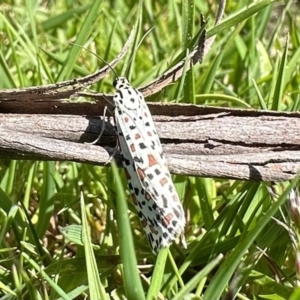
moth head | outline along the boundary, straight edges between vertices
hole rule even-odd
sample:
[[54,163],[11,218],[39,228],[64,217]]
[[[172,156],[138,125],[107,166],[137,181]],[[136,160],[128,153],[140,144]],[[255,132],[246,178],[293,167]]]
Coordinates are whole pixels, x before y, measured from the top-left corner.
[[118,90],[119,90],[125,87],[130,87],[130,83],[128,81],[125,77],[118,77],[113,81],[113,85],[117,91]]

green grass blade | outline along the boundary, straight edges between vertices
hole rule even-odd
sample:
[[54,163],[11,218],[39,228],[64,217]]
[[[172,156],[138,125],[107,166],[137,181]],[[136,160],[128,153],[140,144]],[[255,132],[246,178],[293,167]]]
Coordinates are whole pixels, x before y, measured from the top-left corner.
[[90,235],[90,229],[87,220],[84,201],[83,194],[81,194],[81,198],[80,202],[81,206],[82,224],[82,235],[84,244],[84,248],[86,261],[86,265],[88,278],[89,288],[90,299],[93,300],[104,299],[109,299],[101,282],[99,276],[99,272],[97,266]]
[[49,225],[50,219],[52,217],[54,210],[54,196],[56,192],[56,188],[54,179],[55,175],[54,176],[55,170],[55,162],[43,162],[43,184],[42,191],[40,199],[40,203],[39,216],[38,221],[36,225],[36,231],[39,238],[41,238],[45,233]]
[[[130,56],[127,58],[128,60],[124,66],[125,68],[126,66],[124,74],[126,78],[130,81],[131,81],[131,79],[134,68],[136,54],[138,50],[139,39],[141,32],[142,23],[143,13],[143,8],[142,1],[140,1],[139,4],[137,14],[137,16],[134,28],[135,28],[135,34],[134,41],[133,41],[131,49],[132,49]],[[126,67],[127,62],[128,64]]]
[[[1,208],[7,215],[10,214],[11,210],[14,205],[11,200],[5,192],[0,187],[0,206]],[[27,225],[26,224],[22,218],[20,213],[19,213],[15,216],[14,221],[17,226],[23,227]]]
[[162,281],[164,273],[166,262],[168,255],[169,248],[162,248],[159,252],[156,260],[155,265],[151,279],[150,285],[147,294],[147,300],[157,299],[158,297],[159,292],[161,288]]
[[287,39],[285,47],[280,64],[275,88],[272,106],[272,110],[280,110],[282,104],[282,100],[285,83],[285,76],[287,64],[288,47],[289,39]]
[[2,76],[0,82],[0,88],[3,89],[3,88],[16,87],[16,85],[15,85],[11,70],[10,69],[6,62],[2,52],[1,53],[1,48],[0,50],[0,64],[1,68],[0,69]]
[[211,90],[213,84],[218,70],[221,62],[222,61],[224,52],[221,50],[219,54],[216,56],[214,61],[209,71],[207,77],[206,75],[205,81],[203,85],[203,87],[201,91],[202,94],[208,94]]
[[[271,108],[272,107],[276,107],[276,105],[273,105],[273,100],[275,96],[276,82],[277,84],[276,78],[277,80],[276,76],[273,75],[272,78],[269,91],[268,98],[267,106]],[[273,74],[277,74],[278,72],[280,60],[278,56],[274,64],[273,70]]]
[[120,234],[120,253],[124,271],[124,281],[126,294],[128,299],[136,300],[141,300],[145,299],[144,292],[141,283],[137,267],[137,261],[136,259],[133,241],[130,223],[128,217],[128,211],[126,199],[121,180],[119,175],[118,170],[114,161],[112,161],[112,171],[115,179],[116,187],[116,202],[117,218],[118,226]]
[[292,77],[292,75],[295,71],[298,65],[299,67],[300,55],[300,47],[298,47],[289,60],[286,70],[284,86],[285,86]]
[[85,12],[90,8],[91,4],[85,4],[87,5],[82,5],[82,6],[67,10],[68,11],[52,16],[51,16],[41,23],[41,25],[42,29],[46,32],[52,30],[54,30],[59,27],[64,25],[67,22],[71,20],[76,16],[80,15]]
[[[194,32],[195,16],[195,5],[194,0],[184,0],[182,4],[182,20],[183,26],[182,37],[183,49],[187,49],[189,52],[188,46],[193,37]],[[194,76],[194,72],[191,68],[185,75],[183,79],[184,81],[184,92],[183,97],[184,103],[191,103],[195,104],[195,93]]]
[[254,79],[252,79],[252,82],[254,86],[256,92],[260,105],[260,106],[262,110],[267,110],[267,106],[263,98],[262,94],[261,94],[257,85]]
[[[13,205],[9,211],[9,212],[5,218],[2,218],[1,222],[0,237],[0,244],[2,247],[0,248],[4,248],[5,246],[5,242],[4,244],[6,234],[7,234],[12,224],[18,213],[18,206],[14,205],[14,207]],[[1,215],[2,215],[4,211],[1,211]]]
[[[97,20],[99,16],[99,8],[101,4],[102,0],[95,0],[90,8],[89,12],[80,30],[74,43],[77,44],[82,45],[86,42],[92,31],[95,23],[96,24],[97,24]],[[67,58],[64,63],[59,74],[56,79],[56,82],[62,81],[68,79],[70,76],[74,67],[76,60],[80,53],[81,49],[78,47],[74,46],[70,51]]]
[[222,32],[227,29],[235,26],[239,23],[248,18],[254,14],[262,10],[266,7],[273,3],[281,1],[279,0],[264,0],[252,5],[251,5],[247,8],[241,11],[234,14],[222,22],[211,29],[207,31],[207,38],[208,38],[221,32]]

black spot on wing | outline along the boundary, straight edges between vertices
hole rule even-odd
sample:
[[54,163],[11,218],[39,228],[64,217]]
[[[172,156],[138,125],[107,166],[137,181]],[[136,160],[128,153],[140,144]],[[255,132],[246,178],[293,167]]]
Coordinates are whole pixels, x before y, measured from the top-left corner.
[[146,149],[146,145],[143,143],[139,143],[139,146],[141,150]]
[[165,232],[163,234],[164,239],[167,239],[168,238],[168,234],[169,233]]
[[125,158],[124,157],[124,161],[123,159],[125,165],[127,166],[130,165],[130,160]]
[[139,163],[143,163],[143,159],[136,156],[135,155],[134,160],[135,162]]
[[177,209],[173,208],[173,212],[175,216],[179,219],[181,219],[181,214]]
[[151,181],[154,177],[154,175],[152,174],[148,174],[147,176]]
[[162,172],[158,169],[155,169],[154,171],[156,175],[160,175],[161,173]]
[[[117,90],[117,93],[120,97],[120,99],[123,99],[123,94],[121,90]],[[120,86],[120,88],[121,88],[121,87]]]

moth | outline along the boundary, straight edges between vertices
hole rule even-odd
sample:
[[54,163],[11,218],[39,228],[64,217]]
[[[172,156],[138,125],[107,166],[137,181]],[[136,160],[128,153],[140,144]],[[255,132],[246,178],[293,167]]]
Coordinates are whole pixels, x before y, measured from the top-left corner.
[[[163,152],[162,146],[155,127],[152,117],[141,92],[132,87],[129,82],[125,77],[118,77],[114,70],[104,59],[93,53],[109,67],[117,77],[112,84],[116,90],[113,100],[115,124],[123,164],[128,182],[128,185],[144,231],[153,250],[156,252],[162,248],[170,245],[179,238],[182,244],[186,249],[186,244],[184,236],[184,229],[186,222],[184,211],[169,172]],[[97,139],[90,144],[96,144],[100,139],[105,129],[105,122]],[[105,107],[103,117],[105,117],[107,107]]]
[[116,92],[113,97],[114,107],[114,115],[120,150],[129,188],[142,225],[152,249],[156,252],[163,247],[167,247],[179,238],[183,246],[186,247],[184,236],[184,229],[186,221],[183,208],[170,175],[163,152],[162,146],[155,127],[152,117],[141,92],[132,87],[125,77],[117,77],[113,82]]

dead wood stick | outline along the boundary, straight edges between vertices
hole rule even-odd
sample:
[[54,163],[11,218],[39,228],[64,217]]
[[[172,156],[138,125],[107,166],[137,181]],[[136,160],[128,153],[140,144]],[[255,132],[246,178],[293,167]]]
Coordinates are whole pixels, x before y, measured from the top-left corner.
[[[300,133],[297,129],[300,125],[300,114],[279,112],[246,110],[235,110],[207,107],[209,108],[187,105],[168,105],[170,111],[183,110],[192,111],[202,110],[203,114],[172,117],[160,115],[154,116],[154,120],[165,150],[171,172],[177,174],[211,177],[219,177],[265,181],[281,181],[292,179],[300,169]],[[14,115],[0,114],[0,123],[2,135],[0,142],[0,153],[3,158],[10,158],[58,160],[70,160],[105,165],[115,146],[115,135],[112,118],[106,120],[106,131],[101,142],[101,146],[82,144],[82,142],[94,140],[102,126],[99,118],[91,117],[60,115]],[[120,164],[119,155],[116,160]]]

